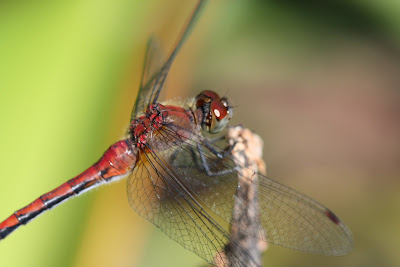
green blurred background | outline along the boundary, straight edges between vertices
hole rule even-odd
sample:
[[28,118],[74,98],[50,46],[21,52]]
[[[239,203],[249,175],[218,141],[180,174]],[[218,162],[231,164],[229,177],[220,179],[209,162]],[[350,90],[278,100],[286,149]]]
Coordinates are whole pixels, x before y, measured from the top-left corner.
[[[348,257],[331,257],[302,253],[272,245],[264,255],[264,266],[400,266],[398,243],[400,236],[400,164],[400,16],[400,2],[394,0],[382,2],[369,0],[305,1],[221,1],[209,2],[196,27],[175,62],[168,81],[167,97],[192,96],[204,89],[213,89],[230,98],[235,108],[235,123],[242,123],[262,136],[265,142],[264,155],[270,176],[320,201],[332,209],[348,224],[354,235],[355,247]],[[39,196],[78,174],[96,161],[110,144],[124,136],[137,91],[146,42],[151,34],[159,36],[167,52],[171,49],[195,3],[191,1],[94,0],[54,1],[0,1],[0,166],[2,171],[0,187],[0,218],[4,219]],[[123,181],[96,190],[65,203],[18,230],[0,243],[0,266],[204,266],[204,261],[182,248],[129,209]]]

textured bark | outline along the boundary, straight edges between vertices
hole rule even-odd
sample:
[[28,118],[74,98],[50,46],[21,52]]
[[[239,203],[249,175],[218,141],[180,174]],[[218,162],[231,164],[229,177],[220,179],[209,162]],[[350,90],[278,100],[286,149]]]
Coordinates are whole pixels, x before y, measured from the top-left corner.
[[[260,225],[259,216],[258,187],[258,172],[266,175],[266,167],[262,159],[263,142],[261,138],[247,129],[240,126],[229,128],[227,135],[227,139],[230,145],[235,144],[232,154],[239,167],[238,174],[239,186],[236,195],[234,209],[231,222],[230,242],[225,246],[224,253],[230,266],[238,266],[238,263],[230,261],[230,255],[243,255],[243,258],[239,264],[247,267],[262,266],[262,254],[267,248],[267,244],[260,235],[264,235],[264,231]],[[217,266],[220,266],[217,262]]]

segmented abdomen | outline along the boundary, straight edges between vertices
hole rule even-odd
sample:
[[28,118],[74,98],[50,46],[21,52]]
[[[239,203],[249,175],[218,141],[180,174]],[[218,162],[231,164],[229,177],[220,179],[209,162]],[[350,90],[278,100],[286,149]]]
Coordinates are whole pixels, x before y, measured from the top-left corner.
[[25,207],[17,211],[4,221],[0,223],[0,239],[4,238],[21,225],[27,223],[44,211],[51,208],[65,200],[84,191],[92,189],[96,186],[103,183],[112,181],[130,172],[135,166],[137,158],[137,151],[136,147],[132,147],[128,140],[122,140],[113,144],[103,155],[98,162],[79,175],[75,177],[53,190],[41,196]]

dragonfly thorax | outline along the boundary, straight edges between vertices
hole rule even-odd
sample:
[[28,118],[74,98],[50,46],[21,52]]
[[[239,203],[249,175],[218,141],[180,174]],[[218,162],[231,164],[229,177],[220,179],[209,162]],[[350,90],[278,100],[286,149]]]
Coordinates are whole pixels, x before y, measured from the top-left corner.
[[163,112],[164,106],[160,104],[154,104],[149,106],[147,110],[145,115],[139,117],[132,122],[129,131],[130,137],[134,144],[140,148],[144,148],[148,138],[149,134],[156,130],[160,129],[164,120],[164,114]]
[[200,112],[202,116],[200,119],[201,128],[205,131],[212,133],[217,133],[223,130],[227,125],[233,115],[233,109],[229,105],[228,100],[224,97],[220,98],[218,94],[214,92],[209,90],[205,90],[198,95],[195,100],[195,108]]

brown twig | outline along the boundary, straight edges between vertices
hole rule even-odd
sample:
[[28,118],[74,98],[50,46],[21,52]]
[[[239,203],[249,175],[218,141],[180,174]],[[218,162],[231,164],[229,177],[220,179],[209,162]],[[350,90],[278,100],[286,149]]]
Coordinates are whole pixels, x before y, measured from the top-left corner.
[[[267,249],[267,244],[260,235],[264,235],[259,219],[258,186],[258,172],[265,174],[266,168],[262,158],[263,141],[259,136],[246,129],[241,126],[235,126],[228,129],[227,138],[229,144],[235,146],[232,151],[232,155],[239,168],[238,173],[239,184],[235,199],[234,208],[231,223],[230,242],[226,245],[223,253],[228,262],[228,266],[247,266],[251,267],[256,266],[262,266],[262,252]],[[226,262],[222,264],[217,262],[216,266],[226,266]],[[234,263],[232,255],[235,255],[235,261]],[[239,256],[239,264],[237,261]]]

